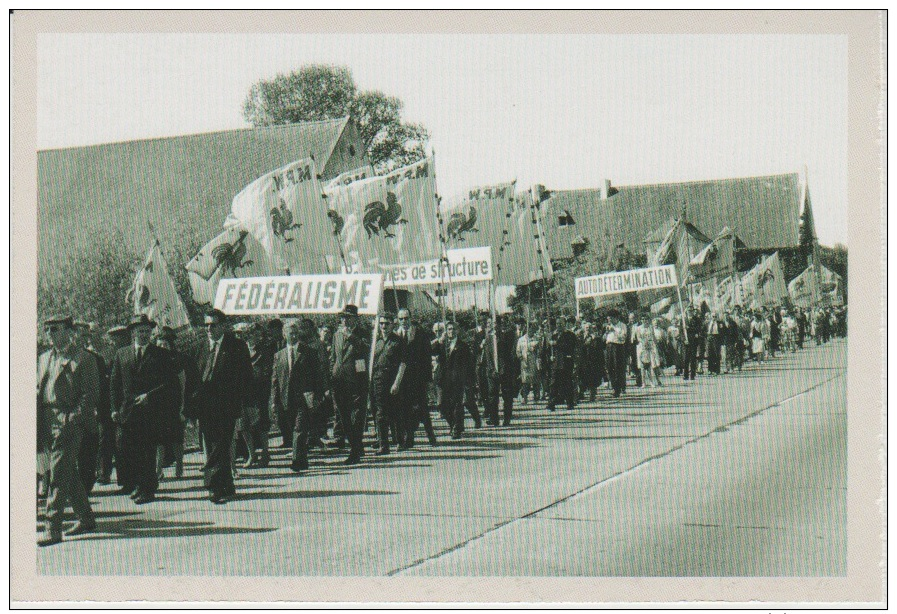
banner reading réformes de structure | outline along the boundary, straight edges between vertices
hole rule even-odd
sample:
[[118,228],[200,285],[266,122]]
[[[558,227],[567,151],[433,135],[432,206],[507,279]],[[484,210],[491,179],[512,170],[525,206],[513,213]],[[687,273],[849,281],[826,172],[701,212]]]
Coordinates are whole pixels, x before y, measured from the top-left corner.
[[579,299],[630,292],[656,289],[678,285],[675,265],[666,265],[654,267],[614,272],[588,277],[575,278],[575,284],[576,298]]
[[382,274],[334,274],[330,275],[301,275],[260,277],[236,279],[222,279],[217,288],[214,306],[229,315],[282,315],[324,313],[339,313],[348,304],[356,305],[361,315],[373,315],[377,313],[382,291]]
[[470,248],[445,250],[447,262],[438,259],[425,262],[383,268],[387,283],[400,287],[420,285],[436,285],[442,283],[454,283],[486,281],[493,279],[492,251],[490,246]]

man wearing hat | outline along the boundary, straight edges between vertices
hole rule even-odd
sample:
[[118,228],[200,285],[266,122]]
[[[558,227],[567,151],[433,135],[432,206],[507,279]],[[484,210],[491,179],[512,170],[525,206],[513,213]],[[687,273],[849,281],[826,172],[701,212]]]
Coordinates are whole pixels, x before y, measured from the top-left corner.
[[163,419],[179,401],[179,388],[170,356],[164,349],[150,342],[155,323],[144,314],[132,316],[128,326],[132,342],[119,350],[114,359],[110,381],[111,418],[119,425],[119,445],[117,451],[117,470],[122,487],[119,492],[130,494],[135,503],[142,505],[153,501],[158,487],[156,467],[156,448],[161,436],[161,426]]
[[165,467],[173,463],[175,468],[175,477],[179,478],[183,476],[183,465],[186,413],[185,408],[187,399],[191,397],[198,382],[199,376],[196,366],[192,358],[186,354],[177,350],[175,346],[177,335],[174,329],[163,325],[156,335],[155,343],[168,352],[177,379],[179,404],[170,407],[164,422],[162,436],[157,453],[157,475],[161,478]]
[[[116,458],[118,427],[111,417],[111,412],[109,394],[109,382],[111,375],[111,368],[118,350],[130,344],[130,334],[126,326],[119,326],[111,327],[106,333],[107,342],[102,353],[103,363],[106,369],[103,375],[106,387],[104,396],[99,405],[97,414],[99,426],[99,435],[97,469],[97,483],[107,486],[110,482],[113,465],[117,465]],[[118,471],[117,483],[121,487],[125,486]]]
[[201,344],[197,362],[200,380],[190,406],[190,417],[198,419],[206,453],[206,463],[204,467],[204,485],[209,491],[209,499],[216,504],[222,504],[236,494],[233,479],[230,448],[234,436],[236,421],[242,414],[244,402],[252,386],[253,371],[250,354],[246,343],[235,336],[231,330],[225,314],[214,308],[205,317],[207,340]]
[[42,547],[62,542],[62,522],[66,503],[70,502],[78,521],[67,535],[78,535],[96,530],[94,515],[78,471],[78,456],[84,432],[84,426],[92,422],[100,391],[96,360],[74,342],[74,325],[70,316],[54,316],[45,321],[45,331],[53,347],[39,357],[37,371],[38,451],[46,453],[49,459],[49,478],[44,536],[37,542]]
[[368,393],[368,367],[370,344],[360,326],[357,306],[348,303],[340,314],[341,325],[334,336],[332,351],[332,377],[331,382],[335,407],[340,417],[340,421],[351,450],[344,464],[356,465],[363,455],[363,433],[366,421],[366,408]]
[[96,361],[96,370],[98,375],[99,393],[95,410],[92,415],[86,416],[83,425],[83,435],[78,459],[79,473],[87,495],[90,495],[96,482],[97,473],[99,438],[99,432],[98,419],[100,415],[108,415],[109,411],[108,399],[109,391],[105,362],[99,353],[91,345],[91,327],[88,322],[74,322],[75,335],[73,341],[77,348]]

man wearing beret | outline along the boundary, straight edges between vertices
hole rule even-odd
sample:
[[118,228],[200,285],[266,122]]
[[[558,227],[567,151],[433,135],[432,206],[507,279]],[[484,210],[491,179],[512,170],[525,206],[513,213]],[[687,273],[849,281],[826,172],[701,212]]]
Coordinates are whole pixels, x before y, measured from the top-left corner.
[[170,356],[165,350],[150,342],[155,323],[143,313],[132,317],[128,325],[132,343],[118,351],[114,359],[110,381],[111,418],[119,425],[119,445],[117,451],[117,470],[122,487],[119,492],[123,494],[130,492],[132,499],[139,505],[154,501],[158,485],[156,466],[156,447],[160,440],[162,419],[179,403],[179,388]]
[[368,393],[368,367],[370,344],[360,327],[357,306],[348,303],[340,315],[341,325],[334,336],[332,351],[332,378],[333,400],[350,447],[350,453],[344,464],[353,465],[359,463],[363,453],[363,433],[366,421],[366,408]]
[[66,534],[78,535],[96,530],[94,515],[78,471],[78,457],[84,432],[85,423],[90,424],[95,414],[100,388],[96,360],[74,342],[74,325],[70,316],[56,316],[45,321],[45,330],[53,347],[39,357],[37,371],[38,451],[47,453],[49,460],[49,484],[46,505],[46,522],[44,536],[37,542],[42,547],[56,544],[62,541],[62,521],[66,505],[69,501],[79,522]]
[[247,344],[234,335],[224,313],[214,308],[205,317],[207,339],[200,347],[197,363],[200,379],[191,403],[188,417],[198,419],[206,453],[206,463],[204,467],[204,484],[209,492],[209,499],[216,504],[223,504],[236,494],[233,478],[230,448],[234,437],[236,421],[242,414],[244,402],[252,386],[253,368]]

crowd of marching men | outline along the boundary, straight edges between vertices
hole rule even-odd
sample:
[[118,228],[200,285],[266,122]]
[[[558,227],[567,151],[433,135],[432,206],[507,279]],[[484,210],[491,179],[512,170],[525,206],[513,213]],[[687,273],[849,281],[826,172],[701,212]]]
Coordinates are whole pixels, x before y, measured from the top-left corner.
[[812,338],[817,345],[846,334],[846,307],[711,311],[704,304],[672,319],[612,310],[590,320],[558,317],[530,323],[510,316],[486,317],[464,330],[456,321],[418,322],[406,308],[377,317],[375,334],[354,305],[346,305],[336,326],[298,318],[233,323],[219,310],[207,312],[202,333],[188,329],[179,333],[140,315],[105,332],[63,314],[45,320],[44,331],[49,348],[39,355],[37,377],[38,498],[46,498],[45,532],[38,542],[43,547],[62,542],[63,513],[69,504],[78,520],[66,535],[94,532],[96,523],[88,497],[95,484],[110,485],[114,469],[118,492],[140,506],[153,502],[166,468],[173,467],[174,478],[184,477],[185,432],[195,428],[204,455],[203,478],[210,501],[221,505],[237,495],[234,480],[239,470],[271,465],[270,436],[285,450],[290,470],[299,473],[309,469],[309,451],[317,448],[344,455],[345,465],[357,465],[365,454],[365,432],[374,423],[373,455],[414,448],[422,426],[430,446],[438,444],[432,420],[436,414],[448,424],[451,439],[463,439],[468,413],[475,428],[509,426],[514,419],[514,402],[543,403],[550,412],[563,405],[572,410],[581,399],[596,400],[600,389],[613,398],[625,394],[628,380],[640,387],[661,386],[671,372],[690,383],[701,372],[713,376],[740,370],[747,361],[762,362],[783,352],[795,352]]

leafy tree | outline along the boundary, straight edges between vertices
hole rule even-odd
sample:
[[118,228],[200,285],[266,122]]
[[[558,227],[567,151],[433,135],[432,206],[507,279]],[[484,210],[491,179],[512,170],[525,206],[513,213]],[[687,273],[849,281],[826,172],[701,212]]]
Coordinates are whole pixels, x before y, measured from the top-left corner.
[[402,122],[403,101],[379,91],[358,91],[349,68],[326,65],[307,65],[288,74],[280,74],[269,80],[261,80],[252,86],[243,104],[243,118],[252,125],[258,127],[337,118],[350,116],[356,123],[370,159],[379,173],[417,161],[425,156],[424,146],[429,134],[421,124]]
[[97,236],[80,252],[49,274],[39,276],[37,296],[38,322],[54,313],[66,313],[77,319],[96,322],[103,328],[125,323],[131,314],[131,307],[125,302],[125,296],[133,281],[135,273],[140,264],[139,259],[120,248],[124,241],[120,235],[111,236],[103,234]]

